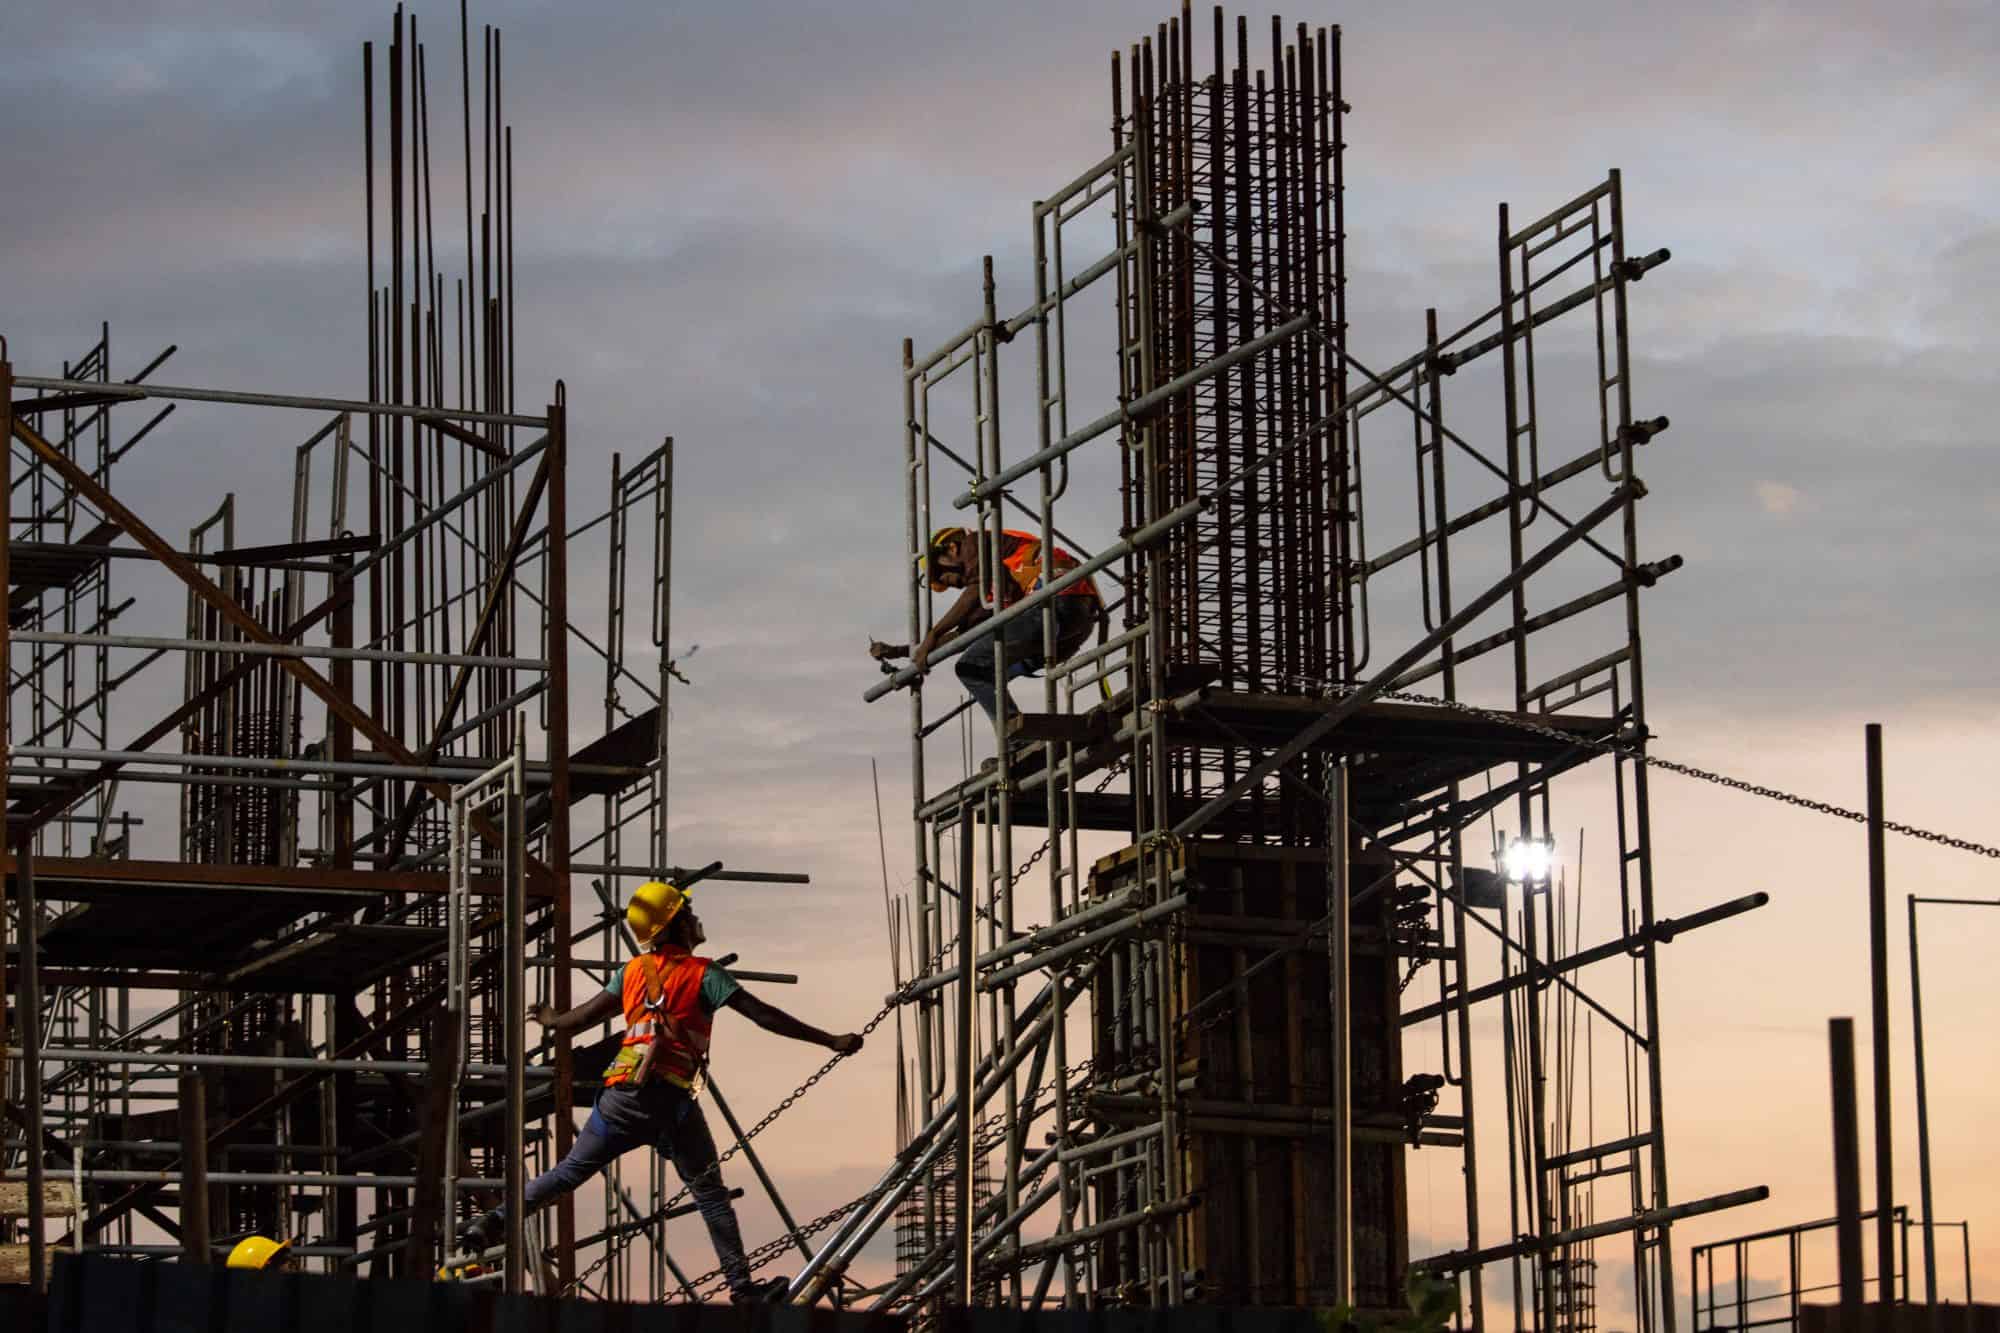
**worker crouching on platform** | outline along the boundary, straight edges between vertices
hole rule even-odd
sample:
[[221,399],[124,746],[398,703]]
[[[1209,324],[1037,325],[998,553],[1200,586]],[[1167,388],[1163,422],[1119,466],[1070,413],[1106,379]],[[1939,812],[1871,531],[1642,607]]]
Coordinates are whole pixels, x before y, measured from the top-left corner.
[[[707,938],[688,894],[668,883],[648,882],[634,891],[625,916],[641,949],[600,993],[564,1014],[536,1004],[528,1016],[559,1034],[589,1028],[622,1011],[626,1034],[592,1114],[564,1160],[525,1186],[528,1211],[573,1191],[628,1150],[649,1145],[672,1161],[704,1220],[735,1302],[772,1301],[784,1295],[786,1279],[752,1280],[730,1195],[723,1182],[715,1144],[697,1100],[708,1056],[712,1018],[717,1010],[730,1007],[767,1031],[850,1055],[864,1044],[861,1034],[831,1035],[747,993],[724,968],[691,952]],[[463,1236],[469,1249],[491,1247],[504,1232],[504,1209],[493,1210],[469,1224]]]
[[[926,555],[918,559],[918,578],[926,578],[933,593],[962,588],[961,595],[914,647],[873,642],[869,652],[880,661],[910,655],[912,665],[922,674],[937,646],[993,615],[982,599],[982,565],[978,532],[960,527],[944,527],[932,534]],[[968,693],[991,717],[1003,722],[1012,699],[995,688],[995,644],[1004,645],[1007,680],[1030,675],[1046,667],[1042,615],[1030,612],[1015,619],[968,647],[959,657],[955,671]],[[1006,576],[1000,580],[1000,603],[1002,610],[1077,566],[1077,558],[1060,548],[1052,548],[1052,559],[1043,559],[1043,543],[1031,533],[1005,529],[1001,535],[998,554]],[[1094,582],[1084,577],[1054,596],[1055,639],[1054,664],[1072,656],[1105,621],[1105,612]]]

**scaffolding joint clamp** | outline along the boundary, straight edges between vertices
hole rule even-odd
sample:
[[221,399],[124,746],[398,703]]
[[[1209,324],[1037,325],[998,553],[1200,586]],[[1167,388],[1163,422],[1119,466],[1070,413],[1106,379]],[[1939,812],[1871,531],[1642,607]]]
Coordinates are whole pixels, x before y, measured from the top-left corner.
[[1612,272],[1614,277],[1624,281],[1637,282],[1651,269],[1667,262],[1671,257],[1670,249],[1663,247],[1643,256],[1626,258],[1613,265]]

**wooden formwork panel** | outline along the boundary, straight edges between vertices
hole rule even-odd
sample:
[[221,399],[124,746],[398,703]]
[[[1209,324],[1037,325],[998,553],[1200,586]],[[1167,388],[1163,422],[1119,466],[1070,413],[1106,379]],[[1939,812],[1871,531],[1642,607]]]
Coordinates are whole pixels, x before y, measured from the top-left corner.
[[[1250,975],[1236,1004],[1225,1000],[1187,1026],[1179,1053],[1185,1081],[1182,1173],[1201,1203],[1183,1221],[1189,1264],[1202,1272],[1202,1299],[1229,1305],[1325,1305],[1333,1303],[1333,1240],[1328,1203],[1333,1189],[1330,972],[1324,934]],[[1320,850],[1198,842],[1177,849],[1174,862],[1191,901],[1172,934],[1182,1008],[1198,1007],[1327,914],[1326,861]],[[1382,913],[1371,902],[1355,914],[1350,974],[1352,1097],[1357,1116],[1396,1104],[1402,1083],[1398,1022],[1398,961],[1383,946]],[[1353,1143],[1356,1303],[1365,1309],[1399,1306],[1408,1254],[1403,1146],[1397,1142]],[[1135,881],[1137,858],[1130,848],[1097,864],[1093,892],[1110,893]],[[1100,980],[1094,1012],[1100,1051],[1108,1042],[1112,982]],[[1385,867],[1356,859],[1350,877],[1358,890]],[[1111,1273],[1123,1272],[1117,1257],[1107,1256]]]
[[[50,1217],[72,1216],[76,1210],[76,1195],[73,1183],[67,1180],[48,1179],[44,1182],[42,1191],[44,1215]],[[21,1218],[29,1215],[29,1187],[26,1181],[0,1181],[0,1218]]]

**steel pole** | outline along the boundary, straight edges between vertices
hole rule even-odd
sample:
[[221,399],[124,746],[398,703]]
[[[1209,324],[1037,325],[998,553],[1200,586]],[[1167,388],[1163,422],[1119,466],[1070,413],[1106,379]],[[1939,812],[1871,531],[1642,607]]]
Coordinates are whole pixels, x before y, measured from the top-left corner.
[[1351,929],[1348,821],[1348,774],[1344,763],[1329,761],[1327,880],[1329,918],[1328,957],[1331,1017],[1331,1072],[1333,1184],[1333,1291],[1336,1304],[1354,1305],[1353,1260],[1352,1096],[1351,1061]]
[[[210,1246],[209,1174],[207,1168],[207,1130],[205,1075],[197,1070],[180,1075],[178,1119],[182,1149],[182,1167],[180,1175],[180,1215],[183,1262],[199,1265],[211,1263]],[[79,1235],[83,1232],[79,1217]]]
[[[505,1194],[507,1221],[504,1240],[504,1282],[506,1291],[516,1295],[523,1290],[526,1257],[525,1232],[525,1043],[526,971],[525,962],[526,862],[521,774],[517,771],[508,782],[503,835],[507,860],[504,923],[505,957],[502,978],[507,1075]],[[522,743],[517,723],[515,759],[522,758]],[[558,920],[557,930],[567,929],[569,923]]]
[[33,836],[25,833],[18,842],[15,862],[19,896],[17,1007],[22,1039],[22,1093],[27,1117],[25,1150],[28,1188],[27,1208],[30,1287],[36,1291],[46,1290],[47,1261],[45,1236],[44,1159],[44,1114],[41,1071],[41,1043],[38,923],[39,911],[33,868]]
[[[568,1012],[573,1002],[571,969],[573,922],[570,874],[571,834],[570,703],[568,684],[568,604],[566,387],[558,380],[554,402],[549,405],[546,564],[548,617],[545,648],[549,681],[554,685],[547,700],[547,758],[550,770],[549,815],[544,846],[554,884],[555,927],[551,946],[556,961],[551,1000],[558,1012]],[[554,1043],[554,1155],[557,1161],[567,1155],[574,1143],[573,1096],[573,1049],[568,1033],[557,1032]],[[556,1203],[556,1281],[565,1288],[575,1279],[575,1216],[572,1195],[564,1194]],[[662,738],[669,729],[664,706],[658,723]]]
[[954,1170],[954,1245],[958,1265],[957,1304],[968,1307],[972,1304],[974,1284],[972,1195],[975,1176],[974,1148],[973,1059],[975,1017],[976,967],[962,965],[974,957],[973,846],[971,810],[961,806],[958,827],[958,954],[962,964],[957,994],[955,1067],[957,1159]]
[[1941,1327],[1941,1316],[1937,1306],[1937,1280],[1934,1243],[1932,1171],[1922,1013],[1917,911],[1918,898],[1910,894],[1907,901],[1909,929],[1911,999],[1914,1054],[1924,1273],[1924,1291],[1934,1333]]
[[1829,1019],[1829,1042],[1832,1103],[1836,1221],[1841,1320],[1843,1329],[1859,1329],[1864,1304],[1858,1118],[1852,1018]]
[[1891,1280],[1896,1270],[1895,1257],[1891,1062],[1889,1037],[1888,946],[1881,725],[1870,723],[1865,730],[1867,801],[1867,849],[1868,857],[1874,1108],[1877,1278],[1879,1299],[1885,1304],[1895,1299]]

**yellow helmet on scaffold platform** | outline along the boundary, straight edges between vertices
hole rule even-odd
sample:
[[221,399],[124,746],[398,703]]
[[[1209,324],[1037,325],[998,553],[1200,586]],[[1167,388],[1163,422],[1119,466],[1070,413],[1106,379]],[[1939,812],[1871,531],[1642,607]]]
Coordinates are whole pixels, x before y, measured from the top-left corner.
[[238,1242],[226,1259],[226,1267],[233,1269],[248,1269],[259,1270],[283,1266],[291,1246],[290,1241],[275,1241],[261,1235],[251,1235]]

